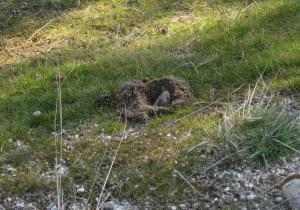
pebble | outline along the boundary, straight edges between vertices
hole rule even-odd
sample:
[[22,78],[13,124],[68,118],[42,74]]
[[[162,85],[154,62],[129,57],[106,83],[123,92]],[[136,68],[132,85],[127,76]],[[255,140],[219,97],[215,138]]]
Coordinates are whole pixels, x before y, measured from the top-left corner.
[[109,202],[105,202],[102,207],[103,209],[112,210],[137,210],[138,208],[134,206],[133,206],[126,201],[122,202],[114,201],[107,201]]
[[230,191],[231,188],[229,187],[227,187],[223,190],[226,192]]
[[82,186],[77,186],[77,193],[81,193],[85,192],[85,190],[84,186],[80,185]]
[[240,194],[239,198],[240,198],[241,201],[245,201],[246,200],[246,196],[244,194]]
[[64,177],[65,176],[67,176],[69,171],[68,167],[64,165],[60,164],[59,163],[56,167],[57,171],[58,174]]
[[283,200],[283,198],[278,196],[278,197],[275,198],[275,202],[278,203],[282,202]]
[[71,203],[68,207],[69,210],[88,210],[88,205],[84,204],[86,203],[80,202],[74,202],[76,203]]
[[22,200],[17,200],[16,203],[16,208],[24,208],[25,206],[25,202]]
[[247,200],[249,200],[250,201],[255,199],[256,197],[256,195],[252,192],[251,192],[246,196]]
[[58,208],[55,203],[50,203],[47,207],[46,209],[49,210],[58,210]]
[[182,209],[186,209],[186,205],[185,204],[181,204],[178,206]]
[[38,117],[42,115],[42,112],[40,111],[36,111],[31,114],[35,117]]

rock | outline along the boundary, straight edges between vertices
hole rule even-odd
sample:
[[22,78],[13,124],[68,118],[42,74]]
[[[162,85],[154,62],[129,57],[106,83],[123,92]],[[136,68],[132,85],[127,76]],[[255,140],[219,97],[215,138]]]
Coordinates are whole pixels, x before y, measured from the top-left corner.
[[275,202],[278,203],[282,202],[283,200],[283,198],[279,196],[275,198]]
[[25,207],[25,202],[23,200],[19,199],[16,201],[15,208],[18,209],[24,209]]
[[63,177],[66,177],[67,176],[69,172],[69,168],[66,166],[62,164],[58,164],[56,167],[57,173],[58,174]]
[[85,190],[84,186],[80,185],[75,187],[78,189],[76,189],[77,193],[84,193],[85,191]]
[[38,117],[42,115],[42,112],[40,111],[36,111],[31,114],[35,117]]
[[47,207],[46,209],[49,210],[58,210],[58,208],[54,202],[52,203],[50,203]]
[[87,204],[83,202],[75,202],[68,205],[68,210],[88,210],[89,208]]
[[190,102],[191,98],[192,98],[192,94],[189,86],[185,81],[177,79],[173,77],[165,77],[167,78],[162,78],[150,81],[147,84],[147,96],[150,102],[150,104],[154,104],[159,97],[164,91],[168,91],[170,95],[171,104],[174,105],[179,105],[184,104]]
[[109,201],[104,203],[101,209],[106,210],[137,210],[139,209],[135,206],[133,206],[126,201],[122,202],[114,201]]
[[246,197],[248,201],[251,201],[255,199],[256,197],[256,195],[252,192],[250,192]]
[[32,203],[28,203],[26,207],[26,210],[38,210],[38,208]]
[[282,190],[284,195],[288,200],[291,208],[295,210],[299,210],[300,208],[300,175],[295,175],[287,178],[282,185]]
[[154,106],[169,106],[171,102],[171,97],[169,91],[164,90],[158,98],[157,97],[155,104],[154,102]]
[[185,204],[181,204],[178,206],[182,209],[186,209],[187,208]]

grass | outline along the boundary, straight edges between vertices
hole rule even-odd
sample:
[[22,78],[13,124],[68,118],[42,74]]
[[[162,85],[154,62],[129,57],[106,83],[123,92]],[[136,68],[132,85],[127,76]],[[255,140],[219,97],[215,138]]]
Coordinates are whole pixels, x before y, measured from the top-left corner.
[[298,123],[294,116],[291,116],[283,110],[277,107],[271,107],[268,111],[263,110],[260,114],[261,109],[256,111],[258,112],[253,115],[261,118],[253,121],[254,122],[245,122],[241,127],[241,131],[244,132],[245,137],[244,141],[249,141],[250,147],[250,157],[261,162],[266,161],[272,161],[277,160],[290,154],[300,149],[299,138],[300,132]]
[[247,149],[243,156],[244,159],[263,165],[269,165],[270,162],[286,157],[294,152],[299,153],[300,145],[300,129],[298,115],[296,112],[289,111],[288,104],[281,104],[274,99],[275,97],[271,95],[261,87],[257,86],[255,87],[261,91],[258,94],[256,90],[250,91],[246,101],[237,107],[231,108],[224,117],[224,122],[221,127],[221,135],[227,143],[234,145],[236,150]]
[[[135,78],[155,77],[172,74],[188,80],[192,85],[195,95],[199,97],[205,97],[211,86],[223,91],[256,80],[260,73],[270,77],[284,71],[284,75],[298,68],[297,59],[299,47],[289,47],[297,45],[298,31],[298,3],[293,1],[281,1],[275,4],[269,1],[250,11],[239,19],[232,22],[231,20],[222,21],[217,18],[207,17],[207,22],[197,22],[189,28],[178,32],[170,30],[170,35],[166,36],[159,34],[149,35],[138,38],[129,46],[107,51],[99,56],[96,62],[86,64],[68,63],[68,57],[58,58],[58,64],[50,59],[59,55],[51,54],[44,60],[26,64],[20,64],[13,66],[11,70],[4,74],[1,84],[3,89],[2,98],[2,109],[9,109],[5,114],[13,112],[13,107],[18,107],[18,111],[12,114],[8,119],[26,119],[22,125],[31,125],[32,118],[31,113],[36,110],[41,110],[45,115],[37,122],[32,122],[33,125],[51,126],[54,109],[54,103],[55,93],[53,85],[56,69],[61,69],[68,78],[65,82],[63,90],[65,121],[71,121],[88,117],[98,112],[91,101],[98,94],[116,89],[124,81]],[[284,59],[280,59],[281,53],[292,54]],[[190,54],[188,58],[180,57],[180,53]],[[192,46],[184,46],[188,40],[192,40]],[[198,65],[210,59],[214,59],[205,65]],[[66,59],[65,63],[59,64],[61,59]],[[81,52],[81,48],[74,53]],[[288,50],[282,51],[282,47]],[[273,36],[276,32],[277,36]]]
[[[55,149],[51,134],[55,112],[56,90],[55,77],[59,69],[65,77],[62,88],[64,128],[72,130],[83,122],[91,121],[99,125],[83,142],[76,145],[76,155],[71,151],[65,151],[66,158],[71,169],[71,175],[66,181],[67,190],[71,191],[72,183],[84,183],[90,187],[95,173],[95,163],[104,155],[103,170],[99,174],[95,191],[101,188],[101,177],[105,177],[105,165],[109,163],[109,151],[106,156],[103,146],[96,138],[102,128],[107,132],[118,133],[123,126],[118,120],[118,114],[110,107],[98,108],[94,102],[98,95],[116,90],[125,80],[152,78],[169,75],[174,75],[189,81],[197,101],[209,103],[211,99],[211,89],[215,89],[215,98],[221,101],[228,101],[230,93],[240,86],[254,83],[261,75],[272,84],[272,88],[276,91],[298,92],[300,85],[299,69],[300,5],[297,0],[271,0],[259,1],[248,4],[244,1],[216,1],[211,3],[201,0],[190,0],[186,1],[164,0],[139,1],[131,3],[121,0],[115,1],[87,1],[79,8],[47,8],[48,13],[42,18],[37,18],[32,12],[34,5],[20,11],[21,16],[14,16],[12,20],[1,25],[0,56],[0,135],[1,163],[14,165],[21,173],[27,169],[22,165],[35,160],[45,172],[54,166]],[[110,186],[116,186],[114,195],[141,200],[150,195],[161,202],[175,190],[174,197],[167,197],[172,201],[183,199],[181,194],[187,186],[182,180],[172,177],[172,170],[178,166],[185,174],[202,168],[197,164],[199,150],[186,158],[186,150],[206,138],[215,139],[214,131],[221,117],[214,113],[204,117],[200,113],[182,121],[174,128],[168,128],[164,133],[160,128],[163,123],[183,116],[195,109],[202,108],[191,106],[152,121],[149,127],[152,135],[122,146],[119,159],[113,172],[116,176],[110,182]],[[176,129],[183,133],[191,131],[191,136],[186,141],[175,143],[169,141],[166,135],[171,132],[176,133]],[[37,186],[36,182],[27,182],[29,187],[10,188],[18,179],[18,175],[4,190],[8,193],[22,193],[32,186]],[[18,154],[13,153],[17,139],[23,142],[30,147],[30,155],[22,152]],[[245,130],[246,140],[254,133],[259,135],[258,128],[245,122],[239,129]],[[0,8],[20,8],[16,1],[11,1]],[[33,34],[50,21],[50,24],[34,36],[34,40],[27,40]],[[267,129],[273,126],[262,120],[262,125]],[[262,138],[258,135],[251,144],[255,145]],[[31,114],[38,110],[43,114],[35,117]],[[291,127],[282,127],[282,135],[288,131]],[[149,187],[157,188],[157,192],[149,192]],[[45,11],[45,6],[38,5],[38,10]],[[287,143],[287,136],[277,136]],[[272,116],[273,111],[259,114]],[[36,174],[29,172],[28,177],[35,178]],[[260,154],[270,155],[263,149]],[[6,178],[1,176],[2,183],[6,183]],[[264,146],[269,147],[269,143],[265,141]],[[134,189],[127,187],[140,185]],[[106,150],[111,151],[115,144]],[[131,177],[130,181],[126,181],[126,177]],[[118,183],[128,183],[122,186]],[[179,188],[173,188],[177,183]],[[157,135],[162,132],[162,136]]]

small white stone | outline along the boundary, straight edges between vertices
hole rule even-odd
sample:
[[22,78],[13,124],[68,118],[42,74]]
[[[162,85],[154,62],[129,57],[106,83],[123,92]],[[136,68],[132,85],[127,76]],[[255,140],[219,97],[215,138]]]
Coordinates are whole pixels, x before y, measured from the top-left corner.
[[212,203],[214,203],[218,202],[219,199],[216,197],[212,200]]
[[84,210],[88,209],[88,205],[84,204],[86,203],[79,202],[75,202],[75,203],[70,204],[68,209],[71,210]]
[[[38,209],[37,208],[33,203],[29,203],[28,205],[27,203],[27,208],[34,210]],[[1,210],[1,209],[0,208],[0,210]]]
[[25,206],[25,205],[24,201],[20,200],[19,199],[16,203],[16,207],[19,208],[24,208]]
[[278,197],[275,198],[275,202],[278,203],[282,202],[283,200],[283,198],[278,196]]
[[16,141],[16,146],[18,147],[22,147],[23,145],[23,143],[19,140]]
[[66,176],[67,175],[69,171],[68,167],[65,166],[61,164],[59,164],[56,166],[57,174],[61,176]]
[[185,209],[186,207],[186,205],[185,204],[181,204],[178,206],[182,209]]
[[6,170],[9,172],[13,173],[17,171],[16,168],[11,167],[13,166],[7,165]]
[[256,196],[255,194],[251,192],[248,196],[247,194],[247,198],[246,196],[247,200],[253,200],[257,197]]
[[34,112],[31,114],[35,117],[37,117],[41,116],[42,112],[38,110]]
[[84,186],[80,185],[82,186],[78,186],[77,189],[78,194],[79,193],[81,193],[85,192],[85,190]]
[[150,187],[149,190],[151,191],[155,191],[157,189],[154,187]]
[[244,185],[248,188],[253,188],[254,187],[253,183],[247,183]]
[[244,194],[240,194],[240,200],[242,200],[242,201],[246,199],[246,196]]
[[227,187],[223,190],[226,192],[230,191],[230,187]]

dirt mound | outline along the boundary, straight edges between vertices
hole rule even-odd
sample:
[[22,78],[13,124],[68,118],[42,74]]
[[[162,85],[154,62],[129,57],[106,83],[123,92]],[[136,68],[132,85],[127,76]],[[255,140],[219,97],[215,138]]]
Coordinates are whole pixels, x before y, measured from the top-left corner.
[[167,77],[148,81],[140,80],[129,81],[122,85],[116,96],[117,98],[118,106],[121,113],[123,119],[127,118],[129,121],[133,121],[137,122],[146,121],[151,117],[157,114],[165,113],[170,111],[170,108],[177,106],[186,104],[190,102],[192,98],[192,94],[189,87],[187,83],[182,80],[177,79],[172,77]]

